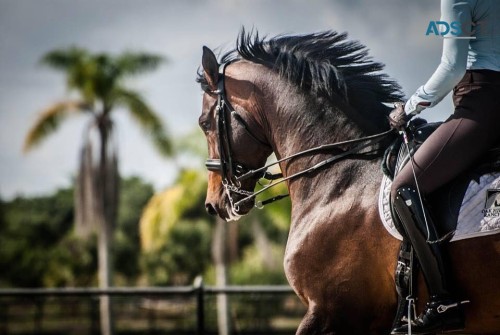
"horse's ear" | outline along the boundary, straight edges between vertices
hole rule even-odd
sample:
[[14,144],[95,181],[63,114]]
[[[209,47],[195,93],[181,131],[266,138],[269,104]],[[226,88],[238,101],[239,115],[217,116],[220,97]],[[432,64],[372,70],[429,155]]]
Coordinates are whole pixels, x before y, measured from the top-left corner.
[[205,46],[203,46],[202,67],[203,65],[204,76],[211,90],[217,90],[217,84],[219,75],[218,70],[219,72],[219,65],[215,56],[212,50]]

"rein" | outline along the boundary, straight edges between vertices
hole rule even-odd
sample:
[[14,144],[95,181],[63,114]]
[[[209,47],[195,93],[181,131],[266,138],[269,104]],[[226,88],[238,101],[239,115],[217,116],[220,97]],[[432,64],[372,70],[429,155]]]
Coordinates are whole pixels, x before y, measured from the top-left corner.
[[[221,173],[223,185],[233,210],[237,213],[241,204],[254,198],[258,195],[279,184],[308,174],[341,160],[383,140],[387,136],[395,131],[392,129],[376,134],[356,139],[322,145],[301,151],[273,162],[257,169],[247,169],[243,164],[233,161],[229,137],[229,131],[227,114],[231,115],[241,125],[251,138],[261,144],[269,147],[270,145],[260,139],[252,133],[248,125],[244,120],[232,107],[226,96],[224,80],[226,67],[231,62],[225,62],[219,69],[220,78],[217,84],[217,90],[212,93],[217,94],[216,118],[217,122],[217,133],[220,159],[207,159],[205,163],[207,170]],[[350,149],[326,159],[306,169],[283,178],[281,173],[276,174],[268,173],[267,169],[280,163],[310,154],[335,149],[348,144],[358,144]],[[241,189],[241,181],[257,176],[272,182],[258,191],[251,192]],[[255,207],[260,208],[275,201],[285,198],[289,194],[283,194],[256,203]],[[244,196],[241,200],[235,202],[233,198],[232,193]],[[369,151],[362,154],[369,154]]]
[[[359,152],[363,149],[374,144],[378,143],[383,140],[383,138],[393,132],[392,129],[387,131],[373,135],[356,139],[322,145],[301,151],[271,163],[261,168],[255,170],[251,170],[239,177],[238,180],[243,180],[252,177],[269,168],[282,162],[290,160],[309,154],[333,149],[348,144],[353,144],[363,142],[368,142],[366,143],[362,143],[350,149],[339,154],[326,159],[304,170],[295,173],[270,184],[258,191],[251,194],[235,203],[236,207],[237,206],[244,202],[252,199],[270,188],[286,181],[294,179],[313,172],[321,168],[339,161],[351,155]],[[255,205],[260,208],[264,205],[268,204],[270,200],[276,201],[286,196],[284,195],[275,200],[272,198]],[[363,152],[366,154],[370,152]]]

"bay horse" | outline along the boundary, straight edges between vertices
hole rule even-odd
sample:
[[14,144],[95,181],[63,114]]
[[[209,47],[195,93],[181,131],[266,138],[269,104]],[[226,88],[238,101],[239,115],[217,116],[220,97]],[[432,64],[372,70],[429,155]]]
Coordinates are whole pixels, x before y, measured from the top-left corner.
[[[380,166],[383,151],[397,134],[390,133],[387,116],[391,109],[387,104],[402,99],[401,87],[381,72],[383,65],[370,59],[366,47],[357,42],[349,41],[345,33],[330,32],[262,38],[255,32],[247,33],[242,29],[235,49],[225,54],[219,62],[210,48],[203,47],[202,67],[197,78],[204,92],[199,124],[208,142],[208,187],[206,201],[207,212],[227,220],[236,220],[255,206],[253,191],[268,157],[274,152],[287,184],[292,205],[291,224],[284,259],[284,269],[288,281],[308,309],[299,327],[296,334],[388,334],[395,314],[397,298],[394,281],[394,272],[400,243],[384,229],[376,207],[382,174]],[[472,301],[466,308],[467,320],[465,334],[500,334],[500,238],[496,235],[459,241],[449,244],[458,293]],[[332,147],[322,148],[288,159],[292,155],[326,143],[338,143]],[[367,144],[353,152],[351,139],[368,138]],[[420,277],[419,304],[426,301],[425,285]],[[379,133],[388,135],[380,140]],[[331,164],[322,164],[330,158]]]

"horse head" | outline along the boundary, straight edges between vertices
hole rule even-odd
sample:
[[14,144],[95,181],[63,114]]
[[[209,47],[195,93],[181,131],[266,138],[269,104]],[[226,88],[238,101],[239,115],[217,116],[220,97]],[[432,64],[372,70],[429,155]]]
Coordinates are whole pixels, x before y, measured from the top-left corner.
[[238,74],[245,71],[238,68],[238,61],[229,66],[230,62],[219,64],[213,52],[209,48],[203,47],[202,72],[199,80],[204,91],[202,109],[202,113],[199,119],[199,125],[207,138],[209,157],[206,164],[209,171],[207,195],[205,204],[207,212],[212,215],[217,215],[225,220],[236,220],[247,213],[254,207],[255,199],[251,195],[261,175],[257,174],[247,174],[248,171],[255,170],[263,166],[272,150],[266,138],[264,130],[255,117],[258,113],[259,105],[255,97],[255,85],[247,79],[238,79]]

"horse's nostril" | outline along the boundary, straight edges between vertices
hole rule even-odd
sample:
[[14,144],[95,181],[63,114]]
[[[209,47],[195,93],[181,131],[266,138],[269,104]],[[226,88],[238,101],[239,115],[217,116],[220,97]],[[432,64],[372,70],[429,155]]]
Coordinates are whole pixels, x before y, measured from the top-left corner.
[[213,204],[208,203],[206,204],[205,205],[205,206],[207,213],[213,216],[217,215],[217,213],[215,209],[212,205]]

